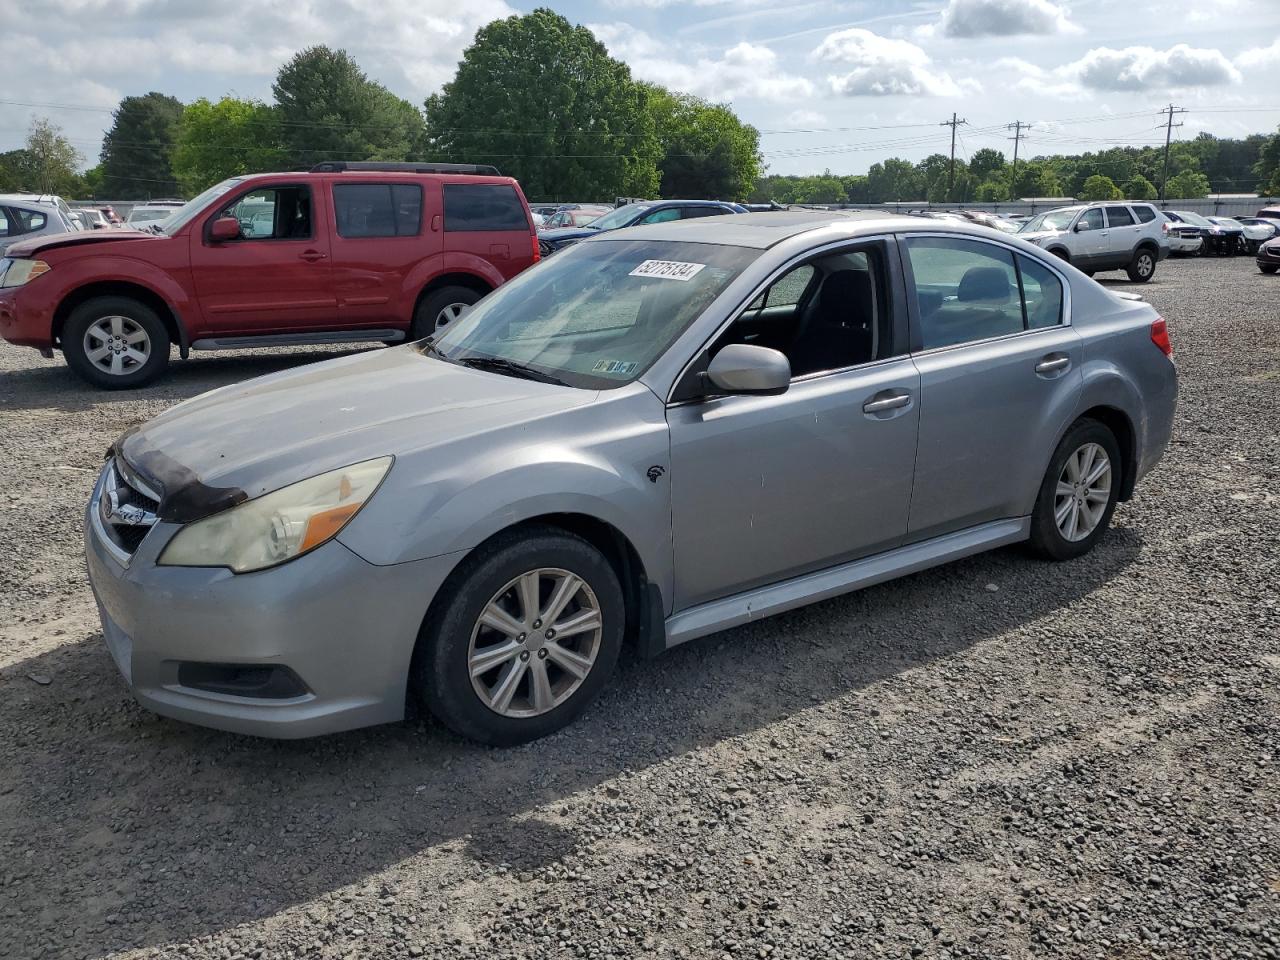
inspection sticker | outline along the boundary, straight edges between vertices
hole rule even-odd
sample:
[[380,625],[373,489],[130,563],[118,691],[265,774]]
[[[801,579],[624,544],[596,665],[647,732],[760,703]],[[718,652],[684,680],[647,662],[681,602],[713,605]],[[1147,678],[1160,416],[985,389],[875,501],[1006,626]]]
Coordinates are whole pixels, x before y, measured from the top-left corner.
[[646,260],[630,272],[629,276],[669,279],[687,282],[699,273],[707,264],[660,260]]
[[620,374],[627,375],[633,372],[639,365],[635,362],[600,360],[595,363],[592,369],[593,372]]

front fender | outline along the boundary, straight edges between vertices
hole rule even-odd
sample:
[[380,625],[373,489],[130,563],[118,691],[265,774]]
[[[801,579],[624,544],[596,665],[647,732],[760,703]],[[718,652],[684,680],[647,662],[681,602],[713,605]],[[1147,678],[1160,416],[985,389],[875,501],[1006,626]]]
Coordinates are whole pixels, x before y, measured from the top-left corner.
[[124,256],[95,256],[57,264],[55,269],[60,273],[64,291],[60,302],[78,291],[96,283],[131,284],[145,289],[162,300],[174,315],[181,330],[197,322],[200,315],[197,304],[190,295],[189,269],[186,265],[176,268],[188,276],[186,286],[168,269],[146,261]]

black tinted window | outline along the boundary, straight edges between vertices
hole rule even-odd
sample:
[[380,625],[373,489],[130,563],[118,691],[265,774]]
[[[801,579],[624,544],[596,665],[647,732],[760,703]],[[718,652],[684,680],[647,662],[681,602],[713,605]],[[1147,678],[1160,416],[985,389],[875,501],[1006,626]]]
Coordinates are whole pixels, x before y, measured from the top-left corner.
[[513,187],[501,184],[445,184],[444,189],[444,222],[446,231],[528,231],[528,226],[524,209]]
[[962,239],[919,237],[908,239],[907,246],[920,323],[922,346],[926,349],[988,339],[1022,331],[1024,326],[1022,305],[1012,251],[990,244]]
[[681,213],[682,219],[690,219],[704,217],[721,215],[727,213],[727,211],[717,207],[707,207],[700,206],[696,207],[688,207],[682,208]]
[[415,184],[343,184],[334,186],[333,191],[338,234],[346,238],[405,236],[416,235],[420,232],[422,205],[422,188]]
[[1145,223],[1153,221],[1156,217],[1156,211],[1152,207],[1140,205],[1136,205],[1132,208],[1139,221]]
[[1126,207],[1120,206],[1108,206],[1106,209],[1108,222],[1109,226],[1113,227],[1133,225],[1135,221],[1132,215]]

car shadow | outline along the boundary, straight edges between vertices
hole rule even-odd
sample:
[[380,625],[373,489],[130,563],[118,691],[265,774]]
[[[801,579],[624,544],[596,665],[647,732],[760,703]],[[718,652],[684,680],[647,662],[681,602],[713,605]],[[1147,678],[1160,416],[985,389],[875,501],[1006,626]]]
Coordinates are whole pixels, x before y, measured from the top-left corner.
[[[607,693],[568,729],[534,744],[502,751],[465,742],[429,722],[407,722],[306,741],[268,741],[206,730],[147,714],[130,699],[97,635],[6,667],[0,680],[0,727],[15,739],[0,756],[0,848],[9,851],[0,871],[9,901],[38,917],[47,939],[67,955],[96,957],[218,933],[362,882],[414,856],[460,857],[521,870],[569,860],[587,841],[556,813],[576,795],[679,755],[757,730],[1031,623],[1025,644],[1053,634],[1053,614],[1086,598],[1135,562],[1143,546],[1137,531],[1118,527],[1086,558],[1058,565],[1033,560],[1018,548],[999,550],[695,641],[650,662],[626,656]],[[12,957],[38,955],[30,923],[5,935]],[[24,852],[38,845],[43,863],[60,862],[58,872],[23,870]]]
[[256,377],[382,347],[354,346],[340,348],[296,348],[281,350],[194,352],[184,361],[175,354],[165,374],[153,384],[134,390],[103,390],[90,385],[75,375],[60,357],[0,373],[0,406],[9,409],[55,409],[67,412],[77,412],[109,404],[156,401],[166,404],[176,403],[212,389]]

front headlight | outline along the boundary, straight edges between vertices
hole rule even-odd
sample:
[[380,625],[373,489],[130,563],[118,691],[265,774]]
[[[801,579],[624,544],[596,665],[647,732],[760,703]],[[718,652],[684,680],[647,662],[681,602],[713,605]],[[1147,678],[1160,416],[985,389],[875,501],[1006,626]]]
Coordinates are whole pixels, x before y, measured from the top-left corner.
[[357,463],[288,486],[185,526],[167,545],[158,561],[160,565],[230,568],[236,574],[272,567],[312,550],[337,535],[376,490],[393,462],[392,456]]
[[21,286],[50,270],[49,266],[45,261],[18,258],[0,260],[0,287],[6,288]]

